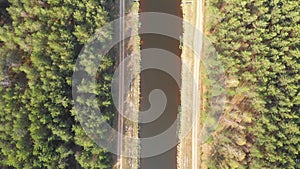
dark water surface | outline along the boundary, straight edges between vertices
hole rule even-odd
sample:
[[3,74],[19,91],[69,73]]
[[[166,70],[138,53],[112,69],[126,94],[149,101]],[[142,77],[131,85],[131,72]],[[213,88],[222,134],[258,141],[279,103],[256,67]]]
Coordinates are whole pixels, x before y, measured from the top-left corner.
[[[164,72],[156,69],[149,69],[142,72],[141,77],[141,110],[144,111],[150,108],[150,104],[148,98],[150,92],[155,89],[159,89],[163,90],[167,98],[167,103],[166,108],[162,115],[157,119],[153,122],[144,124],[140,124],[140,137],[143,138],[154,136],[159,134],[166,130],[173,124],[177,117],[178,110],[178,106],[180,102],[179,88],[175,80],[171,76]],[[181,51],[179,48],[179,41],[165,36],[152,34],[145,34],[141,36],[142,40],[142,49],[153,48],[157,48],[169,51],[180,57]],[[143,12],[160,12],[175,15],[182,18],[182,14],[180,4],[180,0],[141,0],[141,5],[140,10]],[[177,164],[176,159],[177,153],[176,146],[168,151],[162,154],[153,157],[145,158],[141,158],[141,165],[140,165],[142,169],[175,169]],[[168,137],[167,141],[174,144],[177,140],[176,131],[174,130],[172,135]],[[170,28],[178,34],[178,37],[182,34],[182,25],[178,25],[178,26]],[[181,66],[179,63],[178,65],[174,65],[177,75],[180,76],[181,72],[180,68]],[[147,153],[145,149],[146,145],[141,144],[141,154]],[[168,22],[164,26],[168,27]]]

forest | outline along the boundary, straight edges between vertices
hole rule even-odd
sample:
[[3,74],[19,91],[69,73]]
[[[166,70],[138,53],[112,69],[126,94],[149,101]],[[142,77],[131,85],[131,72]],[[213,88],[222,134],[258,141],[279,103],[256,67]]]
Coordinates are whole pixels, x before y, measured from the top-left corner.
[[232,0],[228,1],[222,0],[211,0],[206,2],[207,3],[210,22],[206,29],[209,37],[211,39],[226,70],[229,103],[227,103],[227,108],[224,114],[224,119],[221,123],[222,127],[215,133],[210,164],[211,168],[276,168],[281,169],[285,168],[292,169],[300,168],[300,96],[299,92],[300,76],[300,0]]
[[[0,98],[0,168],[17,168],[21,169],[32,168],[47,168],[51,169],[58,168],[112,168],[112,155],[97,145],[88,137],[76,118],[73,107],[74,103],[72,99],[71,77],[74,69],[76,59],[83,45],[94,32],[113,18],[113,8],[113,0],[4,0],[0,0],[0,89],[1,93]],[[99,108],[105,112],[105,119],[109,121],[114,114],[114,110],[110,103],[111,99],[106,93],[110,93],[110,84],[115,57],[111,56],[103,56],[105,62],[98,71],[97,86],[99,90],[96,94],[99,101]]]
[[[114,0],[0,0],[0,160],[0,168],[6,169],[11,168],[23,169],[40,168],[90,168],[112,168],[113,155],[97,145],[88,137],[76,117],[72,95],[72,76],[75,66],[75,62],[82,48],[92,34],[99,28],[112,20],[115,16]],[[213,135],[211,143],[212,149],[209,165],[210,169],[228,168],[249,169],[272,168],[277,169],[300,169],[300,163],[300,21],[300,0],[206,0],[207,7],[206,26],[207,37],[211,40],[226,71],[228,100],[225,111],[220,122],[221,125]],[[101,56],[104,62],[98,70],[96,91],[99,107],[105,113],[104,120],[111,123],[111,119],[115,116],[115,109],[111,102],[110,89],[112,74],[117,59],[113,52],[106,56]],[[88,98],[80,98],[82,106],[90,104]],[[90,114],[90,119],[94,119],[94,114]],[[104,40],[108,40],[112,37],[107,36]]]

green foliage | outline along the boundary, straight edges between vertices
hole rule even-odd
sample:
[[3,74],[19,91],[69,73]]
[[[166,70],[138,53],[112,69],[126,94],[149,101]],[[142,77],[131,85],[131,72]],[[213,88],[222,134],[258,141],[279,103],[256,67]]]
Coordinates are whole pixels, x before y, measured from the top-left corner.
[[[7,13],[3,12],[1,5],[0,20],[0,67],[2,71],[0,80],[9,79],[10,85],[1,85],[0,106],[0,166],[7,166],[15,168],[63,168],[110,168],[111,155],[99,147],[89,139],[72,112],[73,102],[71,94],[71,78],[74,68],[75,61],[83,45],[94,32],[108,21],[109,17],[107,12],[110,1],[105,2],[93,0],[74,1],[62,0],[33,1],[28,0],[9,0],[10,5],[7,9]],[[94,86],[98,100],[100,109],[105,111],[105,117],[99,121],[108,120],[114,115],[111,103],[110,88],[111,75],[114,64],[111,57],[103,56],[104,61],[97,76],[98,84]],[[5,23],[2,16],[6,17]],[[92,114],[90,118],[96,118]]]
[[[220,166],[225,165],[225,168],[238,168],[238,166],[246,166],[252,168],[299,168],[300,140],[300,120],[299,87],[300,75],[299,77],[300,63],[299,52],[300,40],[299,36],[300,30],[299,24],[300,20],[299,10],[300,2],[296,0],[273,0],[269,1],[265,0],[255,1],[250,0],[246,1],[235,0],[233,1],[214,1],[210,4],[211,11],[217,11],[215,23],[210,28],[211,37],[221,58],[227,71],[228,77],[237,77],[240,83],[238,87],[230,89],[232,97],[238,96],[242,93],[248,101],[248,109],[238,103],[234,102],[240,110],[240,114],[244,114],[244,112],[251,112],[253,120],[246,120],[252,123],[244,123],[244,118],[238,123],[248,128],[244,132],[234,129],[229,132],[222,131],[226,137],[230,137],[230,133],[241,137],[239,143],[234,138],[230,138],[237,144],[232,146],[232,151],[241,149],[247,154],[245,160],[240,161],[231,156],[228,150],[221,152],[217,149],[233,144],[226,143],[220,138],[218,143],[214,144],[217,152],[213,157],[214,164]],[[228,117],[234,121],[238,122],[236,118]],[[243,88],[248,89],[240,91]]]

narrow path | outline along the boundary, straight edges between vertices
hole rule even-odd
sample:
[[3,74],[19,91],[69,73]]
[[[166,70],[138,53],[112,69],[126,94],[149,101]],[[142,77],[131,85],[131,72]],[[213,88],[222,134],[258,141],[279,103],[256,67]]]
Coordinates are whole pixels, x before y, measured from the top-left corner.
[[[199,110],[200,104],[199,106],[200,96],[199,88],[200,62],[200,58],[195,53],[194,56],[194,70],[193,97],[193,120],[194,122],[192,132],[192,169],[198,169],[198,159],[199,155],[198,148],[198,137],[199,117]],[[203,0],[198,0],[197,3],[196,27],[197,30],[194,35],[195,39],[194,40],[194,48],[195,52],[200,54],[202,53],[203,39],[202,33],[203,31]]]
[[123,142],[122,138],[123,132],[123,116],[122,116],[124,113],[124,96],[123,98],[124,92],[124,63],[123,63],[125,52],[125,48],[124,41],[121,39],[124,39],[125,26],[124,22],[125,10],[125,0],[120,0],[119,9],[120,20],[119,31],[120,31],[119,38],[121,40],[119,44],[119,66],[120,70],[119,75],[119,104],[118,123],[118,147],[117,149],[118,155],[119,169],[123,169],[123,157],[122,159]]

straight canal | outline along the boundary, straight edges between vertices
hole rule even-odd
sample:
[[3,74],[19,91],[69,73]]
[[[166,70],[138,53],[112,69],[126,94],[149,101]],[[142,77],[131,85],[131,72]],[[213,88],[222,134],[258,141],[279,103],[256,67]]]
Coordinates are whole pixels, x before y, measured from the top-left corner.
[[[140,128],[139,135],[140,138],[147,138],[155,136],[167,130],[176,120],[178,112],[178,107],[180,103],[180,94],[179,87],[174,79],[167,73],[157,69],[148,69],[141,73],[141,104],[140,110],[145,111],[150,108],[149,93],[155,89],[159,89],[163,91],[167,98],[167,102],[165,110],[159,118],[149,123],[139,123]],[[180,58],[181,52],[179,48],[180,42],[177,40],[166,36],[154,34],[141,34],[142,46],[142,50],[153,48],[157,48],[171,52]],[[177,163],[176,159],[177,155],[177,150],[175,145],[172,149],[156,156],[140,159],[140,169],[176,169]],[[172,14],[182,18],[182,13],[180,5],[182,1],[178,0],[141,0],[140,12],[156,12]],[[178,39],[182,32],[182,24],[175,27],[168,28],[168,23],[165,22],[163,26],[176,32]],[[169,137],[168,135],[167,141],[171,144],[176,144],[177,140],[178,140],[175,129]],[[174,65],[176,73],[180,78],[181,70],[181,64]],[[147,145],[141,144],[141,155],[146,154],[146,149]],[[156,57],[154,56],[148,55],[144,57]],[[142,65],[144,60],[146,59],[142,59]],[[161,60],[157,60],[158,64]],[[143,22],[141,26],[143,27]]]

